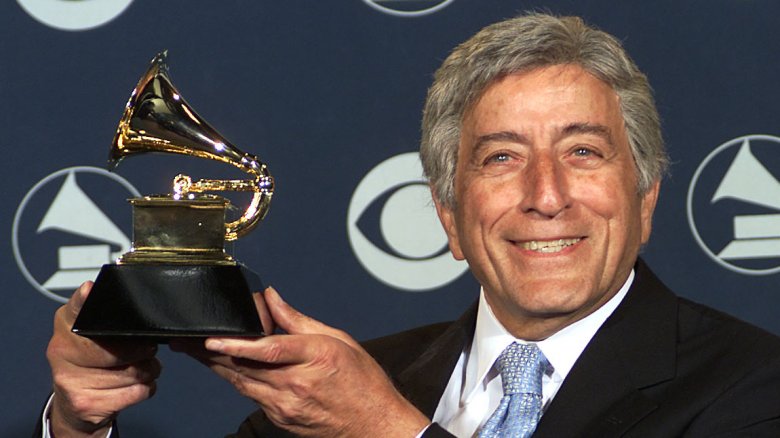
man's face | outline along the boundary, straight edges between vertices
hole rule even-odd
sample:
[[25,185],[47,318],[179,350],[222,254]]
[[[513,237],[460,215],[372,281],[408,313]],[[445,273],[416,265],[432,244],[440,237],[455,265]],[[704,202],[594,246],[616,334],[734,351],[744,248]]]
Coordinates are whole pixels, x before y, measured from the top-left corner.
[[436,203],[455,258],[467,259],[473,272],[484,288],[487,300],[496,316],[514,335],[528,339],[542,339],[591,313],[611,298],[626,280],[641,246],[649,237],[653,212],[658,191],[658,182],[644,195],[637,195],[637,177],[616,93],[607,85],[577,66],[563,65],[543,68],[504,77],[488,87],[464,118],[455,179],[456,206],[452,211]]

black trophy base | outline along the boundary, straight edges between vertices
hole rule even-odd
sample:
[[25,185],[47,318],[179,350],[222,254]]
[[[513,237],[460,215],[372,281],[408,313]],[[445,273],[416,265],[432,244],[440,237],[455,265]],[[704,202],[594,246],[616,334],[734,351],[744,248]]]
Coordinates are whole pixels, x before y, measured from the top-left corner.
[[102,267],[93,287],[72,328],[72,332],[89,337],[129,337],[150,338],[163,343],[171,338],[184,337],[234,336],[262,336],[264,332],[251,292],[259,290],[259,277],[241,265],[205,265],[107,264]]

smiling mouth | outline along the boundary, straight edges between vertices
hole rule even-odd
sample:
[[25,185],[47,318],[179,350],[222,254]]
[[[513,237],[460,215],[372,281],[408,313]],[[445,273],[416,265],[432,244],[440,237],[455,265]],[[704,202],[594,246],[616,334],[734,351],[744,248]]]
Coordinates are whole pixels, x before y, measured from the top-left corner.
[[569,239],[562,239],[547,241],[531,241],[523,242],[520,246],[524,249],[542,253],[554,253],[559,252],[566,248],[575,244],[582,240],[582,238],[573,238]]

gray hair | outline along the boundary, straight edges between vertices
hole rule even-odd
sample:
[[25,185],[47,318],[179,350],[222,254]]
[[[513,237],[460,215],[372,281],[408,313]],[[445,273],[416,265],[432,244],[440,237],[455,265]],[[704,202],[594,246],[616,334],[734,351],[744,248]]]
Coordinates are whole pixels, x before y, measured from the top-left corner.
[[488,26],[454,49],[435,74],[433,83],[428,92],[422,118],[422,135],[420,153],[425,173],[433,189],[434,196],[446,207],[455,208],[454,180],[463,118],[487,87],[497,80],[508,75],[553,65],[576,64],[610,86],[618,96],[628,138],[638,177],[638,192],[643,195],[664,174],[668,166],[668,159],[662,138],[659,117],[647,78],[638,68],[615,37],[587,25],[579,17],[559,17],[536,13],[517,17]]

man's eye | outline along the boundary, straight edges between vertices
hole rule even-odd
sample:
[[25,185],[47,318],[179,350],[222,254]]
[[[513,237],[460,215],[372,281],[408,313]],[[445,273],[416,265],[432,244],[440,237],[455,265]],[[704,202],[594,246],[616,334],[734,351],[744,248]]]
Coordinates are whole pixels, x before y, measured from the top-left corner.
[[573,149],[572,154],[575,158],[600,158],[604,156],[599,150],[589,147],[585,146],[581,146]]
[[588,157],[595,154],[593,151],[589,149],[584,147],[581,147],[574,150],[574,155],[578,157]]
[[510,158],[508,154],[503,153],[499,153],[491,156],[486,160],[486,163],[503,163],[509,161]]

